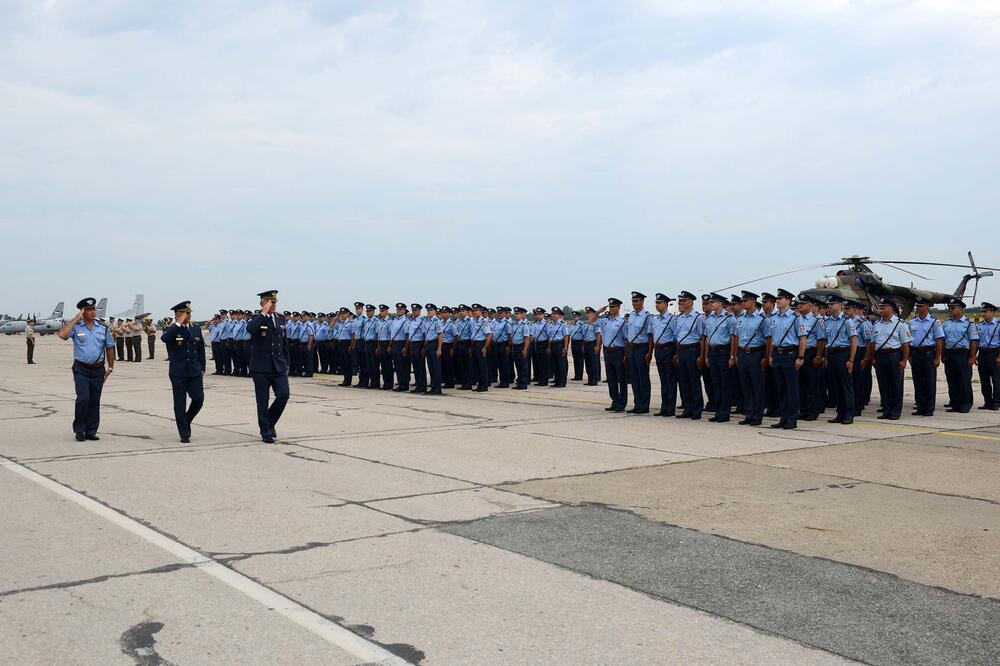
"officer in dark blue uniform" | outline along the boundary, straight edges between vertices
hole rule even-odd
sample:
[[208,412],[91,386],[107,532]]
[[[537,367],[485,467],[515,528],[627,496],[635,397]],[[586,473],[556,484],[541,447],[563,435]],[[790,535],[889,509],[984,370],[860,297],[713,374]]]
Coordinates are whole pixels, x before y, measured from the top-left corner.
[[[184,301],[171,308],[175,313],[176,321],[163,332],[161,339],[167,350],[169,365],[168,375],[172,385],[174,413],[181,443],[189,443],[191,435],[191,423],[204,404],[203,376],[206,368],[205,345],[200,328],[190,323],[191,317],[191,308],[190,301]],[[187,404],[188,397],[192,401]]]
[[[282,414],[290,395],[288,382],[289,360],[289,344],[285,333],[286,323],[282,316],[275,314],[278,293],[275,289],[259,293],[261,313],[251,319],[247,326],[251,336],[250,372],[254,383],[259,427],[262,439],[266,443],[274,443],[277,436],[275,427]],[[274,393],[274,400],[269,407],[268,402],[272,389]]]
[[832,377],[836,416],[828,422],[848,425],[853,423],[855,403],[854,386],[852,374],[854,362],[857,352],[859,335],[855,321],[843,312],[845,299],[838,295],[828,296],[829,306],[825,328],[826,342],[824,359],[828,377]]
[[76,440],[99,440],[97,433],[100,417],[100,401],[103,385],[113,371],[115,359],[115,341],[108,327],[96,321],[96,299],[89,297],[77,302],[78,314],[60,329],[57,336],[63,340],[72,338],[74,359],[73,370],[76,398],[73,428]]
[[[628,399],[628,383],[625,372],[625,348],[627,331],[625,319],[619,315],[622,300],[612,297],[608,299],[609,316],[599,320],[599,336],[598,340],[604,351],[605,366],[608,378],[608,387],[611,405],[605,409],[612,412],[624,412]],[[606,308],[602,307],[599,312]]]

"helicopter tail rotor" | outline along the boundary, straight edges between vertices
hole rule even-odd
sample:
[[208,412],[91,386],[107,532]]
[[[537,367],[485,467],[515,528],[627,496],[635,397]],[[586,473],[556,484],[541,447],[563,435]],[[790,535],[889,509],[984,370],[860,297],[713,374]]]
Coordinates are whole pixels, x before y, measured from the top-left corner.
[[995,274],[991,271],[980,272],[976,266],[971,251],[969,251],[968,256],[970,264],[973,270],[972,274],[965,276],[966,280],[971,279],[975,280],[974,292],[972,302],[975,303],[978,289],[979,280],[985,277],[989,277]]

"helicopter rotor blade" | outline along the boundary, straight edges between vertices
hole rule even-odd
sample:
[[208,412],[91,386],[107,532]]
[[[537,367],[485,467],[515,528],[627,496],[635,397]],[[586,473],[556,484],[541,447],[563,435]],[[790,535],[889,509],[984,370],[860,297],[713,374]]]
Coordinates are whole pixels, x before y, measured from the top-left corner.
[[[950,267],[969,269],[974,267],[967,264],[961,264],[947,263],[914,261],[880,260],[878,261],[872,261],[869,263],[891,264],[914,265],[924,265]],[[980,269],[991,270],[1000,270],[1000,268],[988,267],[979,267]]]
[[791,274],[808,270],[813,270],[834,265],[841,265],[839,264],[823,264],[825,265],[811,266],[797,269],[761,277],[725,287],[718,288],[716,291],[723,291],[734,288],[777,277]]
[[971,250],[969,252],[968,250],[968,255],[969,261],[974,273],[978,273],[979,272],[975,264]]
[[912,271],[905,269],[899,267],[887,262],[871,262],[887,266],[908,274],[912,275],[925,280],[930,279]]

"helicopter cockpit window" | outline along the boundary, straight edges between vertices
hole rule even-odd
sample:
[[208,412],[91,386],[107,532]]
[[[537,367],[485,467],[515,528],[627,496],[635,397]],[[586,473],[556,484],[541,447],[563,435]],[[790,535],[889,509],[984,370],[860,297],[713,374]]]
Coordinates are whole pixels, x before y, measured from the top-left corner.
[[855,282],[856,286],[860,288],[864,288],[864,282],[861,277],[862,276],[856,276],[855,278]]

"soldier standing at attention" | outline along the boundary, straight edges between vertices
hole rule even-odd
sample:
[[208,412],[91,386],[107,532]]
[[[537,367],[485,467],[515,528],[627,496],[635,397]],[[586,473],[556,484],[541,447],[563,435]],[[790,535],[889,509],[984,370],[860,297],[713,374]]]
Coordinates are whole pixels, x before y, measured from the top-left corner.
[[608,305],[600,307],[598,314],[607,308],[609,312],[609,317],[600,320],[599,333],[597,343],[603,347],[605,366],[608,378],[608,388],[611,405],[604,410],[612,412],[624,412],[628,401],[628,385],[625,373],[625,347],[627,331],[625,319],[619,315],[622,301],[611,296],[608,300]]
[[548,324],[549,346],[548,355],[553,377],[552,388],[566,387],[568,370],[569,335],[563,318],[564,314],[562,309],[558,307],[551,307],[551,319]]
[[[710,369],[707,363],[701,362],[699,366],[700,379],[704,386],[704,393],[707,398],[704,407],[705,410],[714,413],[716,397],[715,390]],[[701,298],[702,306],[702,316],[705,323],[713,310],[711,299],[711,294],[702,294]]]
[[777,389],[780,414],[779,421],[769,427],[777,429],[796,429],[800,402],[799,371],[804,363],[805,355],[806,335],[799,335],[799,317],[791,306],[793,294],[783,289],[778,289],[776,293],[777,312],[768,320],[766,333],[767,339],[766,354],[769,364],[774,370]]
[[405,392],[409,390],[410,364],[406,346],[406,339],[409,323],[406,316],[406,303],[396,302],[396,317],[390,322],[390,347],[395,368],[397,385],[392,391],[399,392]]
[[78,302],[79,313],[59,330],[58,337],[64,341],[72,338],[74,359],[73,370],[76,398],[73,428],[77,441],[89,440],[96,441],[100,418],[100,401],[103,385],[114,369],[115,355],[114,351],[115,343],[107,326],[96,322],[96,299],[89,297]]
[[656,416],[673,417],[676,412],[677,381],[674,360],[676,353],[676,319],[674,314],[667,312],[669,303],[674,300],[658,292],[655,296],[655,306],[658,314],[652,316],[651,321],[653,340],[653,346],[660,386],[661,398],[661,404]]
[[142,358],[142,348],[141,343],[143,331],[143,323],[137,316],[133,321],[131,329],[131,341],[133,346],[134,352],[133,362],[141,362]]
[[442,388],[455,389],[455,362],[454,349],[456,337],[456,327],[453,318],[453,309],[449,306],[441,306],[438,313],[442,323],[442,355],[441,359],[442,371]]
[[695,296],[690,291],[681,291],[677,298],[680,312],[675,319],[677,343],[677,352],[674,359],[674,364],[677,369],[678,386],[681,397],[681,413],[675,417],[697,420],[701,418],[704,405],[701,382],[702,359],[701,352],[705,318],[702,313],[694,311]]
[[488,366],[487,360],[492,339],[492,332],[488,320],[482,316],[484,307],[475,302],[472,306],[473,316],[470,322],[471,336],[470,354],[471,358],[470,386],[472,377],[476,378],[477,386],[475,392],[487,392],[489,387]]
[[[251,335],[251,347],[250,370],[254,383],[258,422],[262,441],[273,444],[277,437],[275,427],[281,416],[290,395],[288,381],[289,351],[285,319],[275,313],[278,292],[274,289],[259,293],[261,313],[248,322],[247,329]],[[272,390],[274,394],[274,399],[269,407],[268,403]]]
[[914,302],[916,314],[908,323],[912,343],[910,359],[912,378],[914,389],[914,416],[933,416],[936,405],[936,387],[937,371],[941,364],[945,337],[941,323],[934,317],[929,315],[930,300],[918,296]]
[[364,340],[365,362],[368,369],[366,387],[370,389],[379,389],[380,375],[378,361],[376,355],[378,331],[379,331],[380,321],[375,314],[375,306],[372,304],[366,304],[366,320],[362,330]]
[[518,305],[514,310],[514,320],[511,326],[510,337],[510,353],[516,369],[516,381],[513,388],[519,390],[525,390],[530,382],[530,366],[531,325],[526,319],[527,309]]
[[134,362],[134,353],[132,343],[132,318],[126,318],[125,323],[121,325],[120,330],[124,340],[126,356],[125,362]]
[[338,345],[338,355],[340,360],[341,370],[344,379],[340,386],[350,387],[353,382],[355,367],[352,355],[352,341],[354,334],[354,325],[350,318],[350,311],[345,307],[341,307],[339,316],[340,322]]
[[709,365],[715,397],[715,415],[707,420],[711,422],[722,423],[729,421],[732,397],[731,377],[730,368],[735,366],[736,354],[736,325],[734,316],[726,309],[727,301],[725,297],[713,292],[709,297],[714,311],[708,316],[703,337],[702,363]]
[[426,308],[428,315],[425,322],[424,341],[421,353],[427,363],[429,390],[425,392],[429,395],[442,395],[442,367],[443,345],[443,324],[437,315],[438,307],[432,303],[427,303]]
[[601,381],[600,347],[597,343],[599,335],[597,320],[597,311],[590,306],[586,306],[585,310],[587,321],[583,326],[583,351],[587,374],[587,386],[597,386]]
[[376,365],[381,381],[381,390],[391,390],[394,384],[393,373],[392,354],[390,342],[391,334],[391,321],[388,317],[389,306],[385,304],[379,304],[378,325],[376,339]]
[[970,411],[974,402],[971,382],[972,378],[972,369],[977,360],[978,328],[964,316],[965,303],[959,297],[954,297],[948,301],[949,318],[943,324],[945,355],[945,370],[951,407],[947,408],[948,412],[966,413]]
[[315,324],[312,320],[313,313],[309,312],[304,312],[302,316],[302,322],[299,335],[302,377],[314,377],[314,368],[313,361],[314,359],[313,350],[315,343]]
[[415,386],[411,393],[427,393],[427,381],[425,360],[422,354],[426,331],[426,319],[422,314],[422,305],[418,303],[411,303],[411,315],[407,325],[406,340],[403,351],[408,357],[412,368]]
[[851,374],[855,399],[854,416],[861,416],[865,407],[866,386],[871,382],[871,368],[874,349],[872,324],[865,315],[866,309],[865,304],[858,301],[848,299],[845,304],[846,313],[853,320],[858,336],[858,343]]
[[[771,417],[777,417],[780,415],[776,384],[774,376],[774,372],[767,357],[764,356],[765,368],[764,374],[765,378],[765,411],[764,416]],[[762,292],[761,296],[762,312],[765,320],[769,320],[776,311],[776,297],[772,294],[768,292]],[[763,330],[767,330],[766,323]]]
[[[731,414],[744,414],[745,408],[745,404],[742,387],[739,374],[738,362],[739,358],[737,354],[735,363],[729,368],[731,393]],[[740,295],[732,294],[729,303],[730,307],[727,308],[734,318],[734,325],[738,322],[738,318],[744,313],[743,301]]]
[[365,348],[363,330],[367,322],[368,317],[364,313],[364,303],[361,301],[354,302],[355,316],[352,326],[352,343],[350,347],[350,352],[353,365],[355,372],[358,376],[359,382],[355,387],[364,388],[368,386],[368,372],[367,363],[364,352]]
[[585,323],[580,318],[582,312],[575,310],[572,311],[573,321],[569,327],[569,332],[572,358],[573,362],[573,374],[572,381],[582,381],[585,365],[585,357],[583,349]]
[[318,362],[315,370],[317,374],[329,374],[329,358],[327,344],[329,333],[329,325],[327,321],[325,312],[317,312],[316,331],[314,338],[316,350],[316,355]]
[[147,360],[153,360],[154,356],[156,333],[156,327],[151,318],[147,317],[144,321],[144,330],[147,335],[147,339],[148,355]]
[[222,329],[220,316],[214,316],[209,325],[209,336],[212,353],[212,359],[215,365],[214,375],[222,375],[222,363],[221,338]]
[[904,371],[909,357],[911,339],[908,327],[898,318],[898,305],[889,298],[882,298],[880,306],[881,318],[873,325],[875,368],[884,411],[877,419],[899,420],[902,408]]
[[535,386],[548,386],[550,374],[549,339],[549,332],[548,323],[545,319],[545,312],[543,308],[538,307],[534,308],[535,322],[532,333],[533,347],[533,361],[535,381]]
[[34,320],[29,318],[26,323],[25,330],[25,336],[27,351],[27,364],[34,364],[33,357],[34,347],[35,343]]
[[826,342],[822,320],[813,311],[813,306],[816,302],[815,298],[800,294],[799,299],[799,333],[806,335],[806,350],[804,362],[800,370],[800,409],[799,418],[806,421],[815,421],[825,409],[824,394],[826,385],[821,383],[821,377],[819,371]]
[[741,291],[742,311],[736,318],[737,342],[737,368],[744,401],[744,416],[739,425],[761,426],[764,413],[765,403],[766,330],[765,326],[767,319],[757,307],[757,294],[746,291]]
[[637,291],[631,291],[633,311],[629,315],[626,331],[626,341],[628,372],[633,393],[633,408],[626,413],[645,414],[649,413],[649,407],[651,388],[649,367],[653,356],[653,337],[650,313],[644,309],[645,294]]
[[984,404],[978,409],[995,410],[1000,410],[1000,331],[1000,323],[996,318],[997,307],[989,302],[982,302],[981,307],[984,321],[978,326],[979,342],[979,355],[978,360],[981,391],[984,398]]
[[513,366],[511,356],[511,334],[512,322],[509,315],[511,309],[505,306],[499,306],[497,318],[494,324],[493,340],[491,346],[496,362],[498,377],[498,388],[509,388],[513,378]]
[[[166,347],[169,363],[168,374],[172,385],[174,413],[181,443],[189,443],[191,435],[191,423],[202,407],[204,401],[203,378],[206,368],[205,347],[200,328],[190,324],[191,314],[190,301],[184,301],[171,308],[176,314],[177,321],[166,329],[160,338]],[[187,405],[188,397],[192,401]]]
[[828,422],[848,425],[853,423],[855,402],[852,373],[854,361],[858,347],[858,333],[854,320],[843,313],[844,298],[838,295],[830,295],[829,305],[825,327],[826,338],[825,357],[827,374],[832,378],[837,414]]

